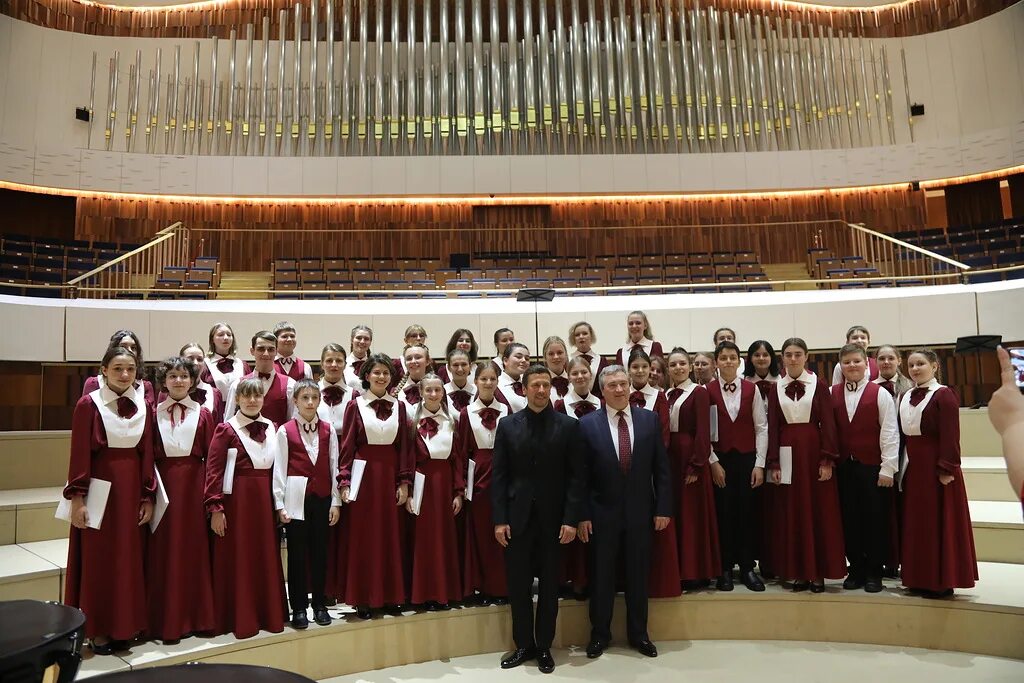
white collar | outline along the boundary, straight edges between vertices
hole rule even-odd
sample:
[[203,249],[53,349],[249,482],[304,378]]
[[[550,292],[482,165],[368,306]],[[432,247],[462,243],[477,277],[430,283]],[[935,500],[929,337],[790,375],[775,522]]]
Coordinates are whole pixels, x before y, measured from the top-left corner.
[[[260,371],[254,367],[251,373],[251,377],[263,380],[260,376]],[[269,372],[270,376],[268,379],[272,382],[277,374],[276,367],[272,367]]]
[[607,408],[610,417],[615,417],[621,413],[625,415],[628,419],[632,420],[631,404],[627,404],[625,408],[620,411],[613,408]]
[[740,388],[743,377],[741,375],[737,374],[734,379],[728,381],[723,378],[719,373],[715,378],[722,387],[724,392],[724,386],[727,384],[732,383],[736,384],[738,390]]
[[[857,391],[864,387],[868,383],[867,374],[866,372],[865,375],[860,381],[856,383],[856,388],[852,391]],[[849,381],[843,378],[843,382],[844,387],[845,389]]]
[[576,349],[574,356],[578,356],[587,355],[592,358],[598,355],[592,348],[587,351],[583,351],[575,347]]
[[938,381],[938,380],[933,377],[929,382],[922,384],[915,385],[913,389],[923,388],[928,389],[930,392],[942,386]]
[[876,384],[881,384],[885,382],[891,382],[895,383],[899,380],[900,376],[898,372],[890,378],[884,378],[881,374],[873,380]]
[[300,427],[308,425],[318,429],[319,418],[315,416],[312,421],[308,421],[300,415],[297,414],[295,419],[297,423]]
[[569,389],[564,399],[566,403],[575,403],[588,400],[592,396],[592,392],[588,392],[587,397],[580,396],[576,390],[575,386],[570,383]]
[[188,396],[177,402],[169,396],[159,404],[157,411],[163,411],[175,403],[179,403],[184,406],[188,410],[196,410],[201,406]]
[[106,405],[116,402],[120,398],[127,398],[136,404],[136,390],[134,386],[129,386],[123,393],[119,395],[111,389],[110,389],[108,384],[104,383],[99,389],[101,401]]
[[362,396],[369,404],[377,400],[385,400],[392,403],[398,402],[396,398],[387,393],[380,397],[376,396],[371,390],[366,389]]
[[795,381],[799,381],[805,384],[809,384],[813,382],[813,376],[805,369],[799,377],[793,379],[788,373],[779,381],[783,387],[787,386]]
[[214,352],[211,357],[215,361],[223,359],[227,359],[233,361],[237,358],[233,355],[223,355],[219,353]]
[[421,417],[429,417],[435,419],[436,422],[443,419],[446,417],[441,406],[435,411],[430,411],[424,406],[421,411]]
[[565,368],[563,368],[563,371],[559,374],[554,374],[553,371],[550,371],[553,378],[556,377],[560,377],[564,378],[569,379],[569,377]]
[[488,408],[492,408],[500,411],[502,404],[496,398],[492,398],[490,405],[484,405],[481,399],[478,396],[468,407],[469,412],[478,413],[484,409]]
[[657,387],[655,387],[648,384],[641,388],[637,389],[630,384],[631,393],[635,391],[640,391],[645,394],[648,395],[659,392],[661,390]]
[[331,386],[337,387],[343,391],[349,390],[349,386],[345,383],[344,376],[337,382],[331,382],[324,377],[321,377],[320,381],[321,385],[321,388],[325,388]]
[[696,384],[689,378],[686,378],[684,381],[674,386],[673,388],[678,389],[685,391],[689,390],[689,389]]
[[260,414],[254,419],[247,416],[239,410],[234,416],[239,426],[243,428],[252,423],[257,422],[270,422]]

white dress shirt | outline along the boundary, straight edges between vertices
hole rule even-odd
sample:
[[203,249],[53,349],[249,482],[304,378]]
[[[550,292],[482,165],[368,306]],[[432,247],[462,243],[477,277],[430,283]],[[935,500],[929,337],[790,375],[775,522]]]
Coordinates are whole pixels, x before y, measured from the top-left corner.
[[[755,385],[753,393],[752,408],[752,417],[755,433],[755,467],[765,467],[768,442],[768,432],[767,409],[766,403]],[[737,386],[735,392],[728,392],[722,389],[723,399],[729,416],[732,421],[736,420],[741,405],[742,381],[747,381],[738,376],[735,381]],[[712,448],[709,458],[709,463],[716,463],[720,460]],[[710,409],[717,410],[713,402]]]
[[[284,509],[288,475],[289,447],[285,426],[281,425],[276,434],[277,450],[275,454],[272,488],[274,499],[275,511]],[[311,462],[315,466],[319,458],[319,417],[310,422],[300,416],[295,418],[302,441]],[[332,500],[332,506],[341,506],[342,502],[337,480],[340,456],[338,440],[332,426],[331,434],[328,439]],[[304,426],[313,428],[311,432],[307,432]]]
[[624,415],[629,433],[631,452],[635,442],[635,438],[631,410],[631,406],[627,404],[626,408],[620,411],[612,408],[607,408],[608,421],[612,440],[615,449],[616,457],[621,460],[619,441],[619,414]]
[[[892,478],[895,474],[898,468],[899,433],[895,402],[887,391],[881,388],[878,392],[877,404],[878,416],[880,428],[879,443],[881,450],[881,463],[880,474]],[[844,395],[847,414],[848,419],[852,421],[862,397],[868,381],[866,375],[856,386],[855,390],[851,391],[844,381]]]

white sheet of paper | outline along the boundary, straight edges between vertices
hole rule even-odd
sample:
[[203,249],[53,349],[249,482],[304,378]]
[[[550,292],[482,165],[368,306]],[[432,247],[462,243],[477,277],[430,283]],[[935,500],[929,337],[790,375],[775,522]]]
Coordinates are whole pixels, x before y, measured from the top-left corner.
[[228,448],[227,453],[226,462],[225,466],[222,492],[225,494],[231,494],[233,489],[233,481],[238,449],[234,448]]
[[[88,492],[85,498],[85,503],[88,513],[88,528],[100,529],[111,487],[111,482],[93,477],[90,481]],[[70,522],[71,510],[71,501],[62,497],[55,514],[55,518]]]
[[353,460],[349,496],[349,501],[351,502],[356,500],[360,489],[362,480],[366,465],[366,460],[356,459]]
[[710,409],[710,417],[709,421],[710,427],[710,442],[717,442],[719,439],[718,414],[717,406],[711,404]]
[[412,502],[413,512],[416,516],[420,514],[425,485],[425,474],[416,471],[414,481],[414,487],[412,497]]
[[155,470],[155,475],[157,487],[156,496],[153,515],[149,523],[150,531],[154,532],[159,525],[166,511],[170,501],[163,482],[158,470]]
[[788,446],[779,446],[779,455],[781,475],[781,484],[792,484],[793,459],[792,447]]
[[304,501],[308,478],[304,476],[288,476],[286,485],[285,496],[285,509],[289,517],[293,520],[304,520]]
[[473,491],[475,475],[475,461],[469,458],[467,466],[467,477],[465,493],[465,498],[471,502],[473,498]]

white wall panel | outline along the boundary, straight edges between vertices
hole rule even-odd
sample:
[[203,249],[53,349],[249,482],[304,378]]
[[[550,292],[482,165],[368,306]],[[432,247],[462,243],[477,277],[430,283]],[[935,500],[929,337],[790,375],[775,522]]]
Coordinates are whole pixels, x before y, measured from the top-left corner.
[[10,361],[48,361],[64,359],[64,302],[60,301],[35,300],[26,298],[0,295],[0,318],[4,324],[5,334],[0,335],[0,359]]

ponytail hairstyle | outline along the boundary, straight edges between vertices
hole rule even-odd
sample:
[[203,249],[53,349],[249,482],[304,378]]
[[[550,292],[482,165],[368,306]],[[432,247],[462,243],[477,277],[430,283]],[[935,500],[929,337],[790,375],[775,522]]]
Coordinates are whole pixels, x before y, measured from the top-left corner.
[[509,333],[513,334],[513,339],[510,343],[514,342],[514,333],[511,329],[506,327],[503,327],[496,330],[493,335],[493,342],[495,346],[496,351],[498,350],[498,346],[500,339],[505,333]]
[[[405,346],[402,353],[403,360],[408,350],[415,348],[419,348],[423,349],[425,356],[425,376],[420,380],[425,379],[427,374],[433,374],[433,362],[430,355],[429,348],[424,344],[419,343]],[[408,370],[403,375],[394,389],[394,395],[398,395],[406,386],[412,382]],[[419,326],[410,326],[414,328]]]
[[[370,338],[371,344],[373,339],[373,332],[371,328],[365,325],[360,324],[353,327],[350,332],[350,344],[349,349],[350,353],[353,350],[352,345],[352,340],[359,331],[365,331]],[[368,357],[372,353],[368,347]]]
[[347,358],[347,353],[342,345],[334,342],[330,342],[323,347],[320,358],[321,366],[327,353],[340,353],[343,358]]
[[[653,341],[654,337],[652,328],[646,315],[642,310],[634,310],[627,315],[627,322],[629,317],[636,315],[640,316],[644,323],[644,328],[643,337]],[[628,334],[627,336],[627,342],[628,340]]]

